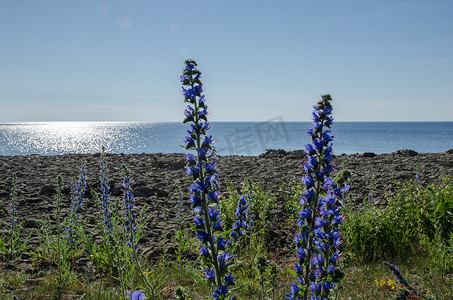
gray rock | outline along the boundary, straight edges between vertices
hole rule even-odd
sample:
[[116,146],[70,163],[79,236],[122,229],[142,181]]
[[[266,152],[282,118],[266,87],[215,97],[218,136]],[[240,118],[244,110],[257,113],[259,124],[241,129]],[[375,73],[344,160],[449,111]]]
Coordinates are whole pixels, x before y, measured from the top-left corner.
[[376,154],[372,152],[365,152],[360,155],[362,157],[366,157],[371,158],[376,156]]
[[41,188],[40,193],[42,195],[51,196],[55,194],[56,192],[56,187],[53,185],[46,185]]

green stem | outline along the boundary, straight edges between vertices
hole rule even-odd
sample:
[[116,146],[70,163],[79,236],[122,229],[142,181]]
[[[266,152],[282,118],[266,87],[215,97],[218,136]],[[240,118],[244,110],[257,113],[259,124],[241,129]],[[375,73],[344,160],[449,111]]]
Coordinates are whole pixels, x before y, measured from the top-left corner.
[[152,294],[154,294],[154,288],[148,280],[147,275],[144,273],[140,263],[139,262],[137,256],[137,252],[133,247],[134,259],[136,264],[138,268],[142,278],[143,279],[145,283],[151,291]]
[[124,280],[122,272],[123,272],[123,267],[121,261],[121,259],[118,248],[116,245],[116,244],[113,239],[113,237],[110,237],[110,241],[113,245],[117,263],[116,263],[120,279],[121,289],[121,294],[124,298],[125,300],[125,293]]
[[60,206],[60,202],[62,195],[63,183],[63,179],[61,175],[58,175],[57,179],[58,187],[57,185],[56,206],[56,210],[57,242],[57,261],[58,265],[59,281],[59,289],[60,291],[63,282],[61,266],[61,254],[62,256],[60,245],[60,222],[59,218]]
[[[201,197],[202,195],[203,207],[203,212],[205,220],[205,229],[209,236],[209,245],[211,252],[212,260],[216,276],[216,284],[218,288],[223,284],[220,275],[220,269],[217,257],[217,250],[215,246],[213,241],[211,221],[208,214],[208,206],[207,199],[205,191],[203,191]],[[194,101],[194,112],[195,117],[194,122],[198,127],[200,121],[198,113],[198,108],[197,101]],[[198,150],[201,146],[201,134],[197,132],[196,137],[196,147]],[[200,175],[199,175],[202,180],[204,179],[204,167],[201,163],[200,170]],[[191,81],[191,88],[194,88],[194,83]],[[198,162],[200,162],[200,157],[198,157]]]

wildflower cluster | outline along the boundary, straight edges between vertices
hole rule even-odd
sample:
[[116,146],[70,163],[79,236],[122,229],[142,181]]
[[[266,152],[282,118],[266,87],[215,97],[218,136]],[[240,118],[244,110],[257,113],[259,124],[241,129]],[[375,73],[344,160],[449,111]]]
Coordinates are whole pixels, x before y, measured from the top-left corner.
[[384,279],[379,280],[375,279],[375,282],[378,286],[387,288],[392,291],[394,291],[396,288],[396,282],[393,280],[389,280],[387,281]]
[[[339,227],[342,223],[341,208],[342,204],[341,199],[343,193],[347,190],[348,186],[335,184],[331,177],[333,170],[332,144],[331,125],[333,124],[331,100],[331,95],[324,95],[314,108],[312,128],[307,131],[313,143],[306,145],[307,160],[304,164],[305,175],[302,179],[306,189],[300,200],[302,208],[299,213],[298,225],[300,232],[296,234],[295,241],[297,245],[298,262],[294,266],[297,274],[298,284],[293,283],[291,287],[291,293],[286,295],[286,299],[307,299],[311,290],[311,299],[326,299],[335,285],[342,278],[338,266],[338,261],[340,257],[340,236]],[[304,287],[302,292],[299,284]]]
[[134,210],[134,199],[132,191],[133,180],[130,178],[130,174],[128,168],[124,165],[122,165],[124,177],[123,181],[124,195],[125,212],[126,218],[125,228],[128,234],[128,240],[127,245],[135,251],[138,247],[136,239],[136,233],[137,229],[136,224],[136,213]]
[[78,180],[73,180],[71,186],[70,198],[71,202],[71,207],[70,216],[68,220],[68,225],[66,229],[66,238],[73,243],[75,243],[74,234],[74,230],[77,225],[78,227],[78,223],[80,216],[80,212],[82,208],[84,200],[84,196],[86,191],[86,170],[83,162],[80,169],[80,174]]
[[208,284],[214,288],[213,299],[224,299],[229,292],[227,287],[234,284],[232,273],[228,273],[228,265],[232,257],[228,250],[229,241],[219,236],[219,233],[223,232],[223,224],[220,218],[219,205],[219,198],[216,160],[216,156],[212,137],[207,134],[210,127],[207,117],[207,107],[205,97],[202,93],[201,73],[197,68],[196,62],[192,60],[186,60],[183,73],[180,77],[183,86],[182,90],[185,100],[189,104],[185,111],[185,118],[183,122],[191,125],[185,140],[185,150],[194,150],[195,154],[188,152],[186,170],[193,183],[189,188],[190,194],[190,203],[196,214],[192,224],[200,243],[199,251],[206,267],[204,275]]
[[8,261],[17,257],[23,252],[29,248],[28,243],[29,237],[24,240],[21,240],[22,230],[22,223],[18,222],[17,215],[17,191],[16,187],[17,183],[17,176],[14,172],[12,179],[12,189],[10,194],[9,213],[9,218],[10,218],[8,231],[4,234],[0,235],[0,254],[3,254],[7,261]]
[[235,215],[237,219],[233,225],[233,230],[231,233],[232,239],[235,241],[245,234],[246,232],[254,228],[253,219],[254,215],[250,210],[251,206],[250,203],[254,200],[248,195],[241,195],[237,205]]

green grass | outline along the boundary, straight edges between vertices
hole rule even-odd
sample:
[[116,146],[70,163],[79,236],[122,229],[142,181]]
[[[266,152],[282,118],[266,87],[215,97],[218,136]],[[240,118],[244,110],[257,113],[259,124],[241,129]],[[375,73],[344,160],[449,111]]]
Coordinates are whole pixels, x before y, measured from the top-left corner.
[[[381,263],[368,263],[364,264],[351,264],[344,269],[346,275],[336,299],[391,299],[395,297],[398,286],[396,279],[388,269]],[[33,275],[18,271],[12,271],[8,272],[2,271],[0,278],[0,291],[1,299],[13,299],[14,295],[21,299],[58,299],[56,273],[37,273]],[[437,296],[437,299],[453,299],[453,291],[451,274],[445,277],[435,273],[427,272],[425,263],[429,263],[429,259],[412,258],[414,259],[398,266],[408,281],[419,290],[427,291],[429,295]],[[111,281],[104,279],[83,280],[79,278],[64,290],[62,294],[62,299],[119,299],[120,291]],[[165,271],[162,279],[166,282],[159,290],[155,297],[149,297],[146,299],[174,299],[175,288],[183,285],[188,292],[190,299],[203,299],[210,295],[210,290],[190,277],[190,273],[184,270],[181,281],[176,280],[180,270],[175,266],[170,264]],[[261,289],[257,280],[253,280],[256,275],[249,263],[248,264],[235,272],[235,276],[242,276],[253,281],[238,294],[246,299],[260,299]],[[284,294],[288,293],[290,283],[294,282],[294,278],[285,268],[289,264],[280,264],[282,271],[279,278],[275,292],[275,299],[283,299]],[[385,285],[378,284],[384,280]],[[238,284],[245,283],[240,279]],[[270,291],[266,294],[270,298]],[[268,283],[266,288],[270,288]]]
[[[365,199],[364,204],[359,208],[347,205],[344,210],[345,220],[343,229],[345,277],[337,294],[337,299],[391,299],[396,297],[400,287],[391,271],[382,262],[387,261],[397,265],[411,285],[417,290],[424,291],[425,295],[434,299],[453,299],[453,183],[451,178],[445,177],[440,182],[425,187],[414,181],[402,183],[394,194],[387,195],[387,205],[380,207],[372,205]],[[256,260],[259,255],[264,255],[268,261],[278,264],[277,280],[274,287],[275,299],[283,299],[285,294],[289,292],[290,283],[296,280],[289,271],[296,256],[282,257],[265,243],[267,230],[274,220],[272,215],[265,213],[276,206],[277,196],[264,190],[250,180],[246,180],[240,192],[254,197],[254,212],[257,217],[256,227],[250,238],[245,241],[244,247],[233,254],[243,262],[233,270],[237,286],[245,285],[236,295],[245,299],[261,299],[262,292]],[[18,270],[8,270],[5,263],[0,263],[0,299],[12,299],[15,295],[20,299],[120,299],[121,290],[116,280],[97,271],[95,277],[76,273],[72,270],[64,287],[59,294],[58,273],[55,264],[49,264],[31,274]],[[147,294],[147,299],[175,299],[175,291],[178,286],[183,286],[190,299],[206,299],[213,291],[194,279],[191,274],[201,275],[200,267],[196,260],[184,259],[181,265],[171,256],[163,260],[158,258],[153,263],[152,273],[161,274],[156,283],[157,288],[154,296]],[[235,200],[239,194],[231,185],[224,197],[223,208],[223,218],[227,225],[233,219]],[[287,189],[287,214],[297,213],[297,196],[303,188],[297,184]],[[271,299],[272,291],[271,276],[268,271],[265,275],[265,299]],[[132,276],[127,289],[143,288],[140,283],[139,276]],[[297,218],[292,218],[287,224],[295,223]],[[22,263],[16,259],[15,264]],[[289,235],[295,235],[292,230]]]

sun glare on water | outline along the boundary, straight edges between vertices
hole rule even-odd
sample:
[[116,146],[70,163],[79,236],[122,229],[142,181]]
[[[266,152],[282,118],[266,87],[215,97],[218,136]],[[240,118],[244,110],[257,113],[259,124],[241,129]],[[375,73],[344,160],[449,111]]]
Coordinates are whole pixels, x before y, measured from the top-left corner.
[[128,143],[135,138],[132,133],[126,134],[122,129],[125,125],[121,123],[110,122],[44,122],[40,123],[4,124],[4,136],[0,138],[5,140],[6,144],[19,149],[21,153],[28,154],[38,153],[50,155],[64,153],[91,153],[100,152],[103,146],[108,150],[113,147],[125,150],[123,151],[128,153]]

